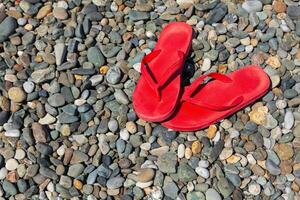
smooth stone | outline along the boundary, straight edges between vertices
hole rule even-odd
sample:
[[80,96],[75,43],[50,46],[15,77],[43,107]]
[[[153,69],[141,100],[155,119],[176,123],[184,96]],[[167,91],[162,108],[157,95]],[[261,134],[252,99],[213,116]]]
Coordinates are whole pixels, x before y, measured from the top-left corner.
[[149,168],[142,168],[138,170],[137,173],[137,181],[140,182],[145,182],[143,183],[151,181],[155,175],[155,171],[153,169]]
[[108,189],[115,189],[120,188],[123,184],[125,180],[123,177],[115,177],[113,178],[112,178],[108,180],[107,181],[106,185]]
[[53,16],[58,19],[63,20],[67,19],[68,18],[68,14],[66,10],[64,8],[60,7],[55,7],[53,10]]
[[5,165],[7,170],[11,171],[17,169],[17,168],[19,164],[17,161],[18,160],[13,159],[9,159],[6,161],[6,165]]
[[300,19],[300,6],[295,6],[291,5],[293,6],[288,6],[287,10],[287,14],[292,20],[296,20]]
[[284,120],[284,128],[287,129],[291,129],[293,127],[294,123],[294,116],[292,112],[293,111],[288,110],[285,115]]
[[48,98],[48,102],[51,106],[55,107],[59,107],[64,105],[65,103],[65,97],[61,94],[57,93],[53,95],[52,95]]
[[8,137],[19,137],[20,135],[20,131],[17,129],[10,129],[12,130],[8,130],[5,132],[5,136]]
[[272,160],[268,159],[267,158],[265,165],[266,165],[266,169],[268,170],[270,174],[275,175],[279,175],[281,173],[280,169]]
[[164,184],[163,190],[165,195],[170,198],[172,199],[176,199],[178,191],[179,190],[176,184],[172,181],[170,182],[165,185]]
[[149,19],[150,16],[148,12],[143,12],[134,10],[130,10],[128,14],[130,20],[135,21],[133,22],[137,21]]
[[246,10],[248,13],[257,12],[261,11],[263,6],[261,2],[262,1],[254,0],[247,0],[242,4],[242,8]]
[[259,184],[257,184],[253,183],[255,184],[250,184],[248,189],[250,193],[250,194],[255,195],[259,195],[261,191],[261,188]]
[[210,174],[209,175],[209,171],[205,168],[201,167],[197,167],[195,170],[198,175],[206,179],[208,179]]
[[117,89],[114,94],[116,101],[120,103],[125,105],[129,104],[129,100],[127,96],[123,91],[124,90]]
[[54,46],[54,50],[56,61],[56,63],[57,65],[61,65],[63,62],[66,56],[67,50],[67,48],[65,44],[63,43],[58,43]]
[[215,189],[211,188],[209,188],[206,192],[205,194],[206,200],[222,200],[222,199],[220,195]]
[[0,126],[3,126],[8,120],[10,116],[10,113],[5,111],[1,111],[0,114]]
[[17,26],[17,22],[15,18],[9,16],[7,17],[1,22],[0,27],[0,42],[3,42],[8,39],[9,36],[14,33],[18,25]]
[[2,184],[2,187],[3,189],[7,194],[12,196],[17,194],[17,190],[15,186],[11,183],[6,180],[4,180]]
[[23,88],[26,93],[28,93],[28,94],[33,92],[35,87],[35,84],[34,83],[30,81],[27,81],[23,83]]
[[105,63],[105,59],[102,53],[98,47],[92,47],[88,49],[87,56],[89,62],[93,63],[95,67],[99,67],[103,65]]
[[119,68],[115,66],[116,67],[113,67],[109,68],[109,69],[106,75],[106,80],[109,82],[107,83],[113,84],[117,84],[121,79],[121,72]]

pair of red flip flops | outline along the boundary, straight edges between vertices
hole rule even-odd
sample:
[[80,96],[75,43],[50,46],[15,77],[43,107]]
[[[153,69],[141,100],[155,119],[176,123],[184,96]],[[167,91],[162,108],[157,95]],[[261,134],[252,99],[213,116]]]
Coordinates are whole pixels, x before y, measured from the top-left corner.
[[[139,117],[145,120],[155,122],[161,122],[164,126],[177,131],[194,131],[208,126],[234,113],[264,95],[269,90],[270,81],[265,72],[259,66],[246,66],[234,72],[225,75],[217,73],[210,73],[201,76],[188,86],[183,89],[181,86],[181,75],[186,57],[191,47],[192,35],[192,28],[188,25],[182,22],[174,22],[167,25],[163,30],[153,51],[144,57],[141,63],[141,76],[138,82],[133,95],[133,106],[135,111]],[[207,78],[213,79],[206,82]]]

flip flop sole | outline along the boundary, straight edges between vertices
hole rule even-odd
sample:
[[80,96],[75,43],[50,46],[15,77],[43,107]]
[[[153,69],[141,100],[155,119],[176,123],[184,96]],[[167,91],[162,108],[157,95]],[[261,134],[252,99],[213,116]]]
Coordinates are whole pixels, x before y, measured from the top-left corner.
[[[145,120],[156,122],[165,120],[172,115],[178,103],[181,90],[181,72],[183,68],[185,57],[177,67],[179,73],[175,76],[170,78],[170,79],[161,90],[161,99],[157,98],[155,90],[149,86],[149,82],[147,82],[146,77],[142,74],[133,93],[133,107],[138,117]],[[174,22],[167,25],[163,30],[153,51],[160,51],[159,55],[151,61],[149,68],[150,68],[156,80],[163,80],[166,73],[168,73],[168,66],[172,65],[178,57],[178,51],[183,52],[186,56],[190,50],[192,38],[192,28],[188,25],[182,22]]]
[[234,81],[231,83],[222,83],[221,81],[215,80],[210,82],[202,88],[200,90],[194,97],[199,99],[203,99],[211,104],[219,105],[226,104],[236,97],[241,96],[243,97],[243,101],[236,106],[230,109],[222,111],[216,111],[195,105],[188,102],[181,102],[172,116],[166,121],[162,123],[164,126],[177,131],[195,131],[209,126],[233,114],[239,110],[254,102],[265,94],[269,90],[270,84],[269,78],[261,68],[256,66],[248,66],[226,75]]

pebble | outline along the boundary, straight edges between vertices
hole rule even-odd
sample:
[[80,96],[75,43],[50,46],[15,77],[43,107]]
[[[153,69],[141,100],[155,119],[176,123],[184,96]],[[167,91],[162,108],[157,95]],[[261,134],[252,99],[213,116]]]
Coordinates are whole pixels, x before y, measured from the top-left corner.
[[104,57],[102,53],[98,47],[92,47],[90,48],[89,48],[87,53],[87,57],[89,61],[90,62],[94,64],[94,66],[98,67],[102,66],[105,62],[105,61]]
[[7,170],[11,171],[17,169],[17,168],[19,164],[15,159],[10,159],[6,161],[6,165],[5,165]]
[[248,13],[257,12],[261,11],[263,6],[261,2],[262,1],[254,0],[247,0],[242,4],[242,8],[246,10]]
[[107,188],[109,189],[113,189],[120,188],[123,184],[125,180],[123,177],[116,177],[109,179],[106,184]]
[[145,183],[146,182],[148,182],[152,180],[155,175],[155,173],[153,169],[149,168],[143,168],[137,171],[137,181]]
[[57,43],[54,47],[55,56],[56,60],[56,65],[58,65],[58,66],[62,64],[65,58],[67,51],[67,49],[64,43]]
[[284,128],[289,129],[291,129],[293,127],[294,123],[294,118],[293,113],[289,110],[288,110],[285,115],[284,122]]
[[16,103],[19,103],[25,100],[26,98],[26,93],[21,89],[23,88],[15,87],[11,87],[8,91],[8,95],[9,99]]
[[15,18],[9,16],[5,18],[0,24],[0,42],[3,42],[8,39],[9,36],[14,33],[17,27],[17,22]]
[[198,175],[206,179],[208,179],[210,174],[209,173],[209,172],[206,168],[202,167],[197,167],[195,170]]
[[257,184],[253,183],[255,184],[250,184],[249,186],[249,190],[250,194],[255,195],[259,195],[261,191],[261,188],[259,184]]
[[60,20],[64,20],[68,18],[68,14],[66,10],[64,8],[60,7],[55,7],[53,10],[53,16],[58,19]]
[[35,87],[34,83],[30,81],[27,81],[23,83],[23,87],[24,91],[28,94],[33,92]]
[[176,154],[172,152],[168,152],[159,156],[157,162],[158,167],[161,172],[166,173],[174,173],[176,172],[176,168],[177,161]]
[[213,188],[209,188],[206,192],[205,194],[206,200],[220,200],[222,199],[219,193],[214,189]]
[[121,72],[119,68],[117,67],[113,67],[109,68],[109,69],[106,75],[106,79],[108,82],[108,83],[112,84],[116,84],[120,81],[121,77]]

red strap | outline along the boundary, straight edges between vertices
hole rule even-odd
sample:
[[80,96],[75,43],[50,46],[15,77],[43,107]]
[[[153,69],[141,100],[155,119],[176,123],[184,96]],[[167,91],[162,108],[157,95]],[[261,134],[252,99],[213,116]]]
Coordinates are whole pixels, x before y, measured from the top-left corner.
[[242,102],[243,101],[243,97],[241,96],[239,96],[232,101],[229,105],[213,105],[196,98],[193,97],[195,91],[202,85],[203,85],[204,80],[208,77],[210,77],[223,82],[225,83],[229,83],[233,81],[227,76],[222,74],[216,73],[210,73],[205,75],[204,75],[195,80],[186,90],[182,98],[182,101],[185,101],[196,105],[202,107],[212,110],[217,111],[222,111],[230,109],[236,106]]
[[152,60],[157,56],[158,56],[161,51],[162,50],[155,50],[148,54],[142,59],[141,66],[141,70],[142,74],[145,78],[149,85],[155,92],[160,101],[161,97],[161,89],[167,85],[171,79],[172,79],[180,73],[181,73],[182,68],[179,68],[178,65],[181,64],[183,59],[184,59],[185,55],[182,51],[178,51],[179,60],[174,63],[170,66],[168,70],[166,70],[162,76],[163,78],[159,81],[156,79],[149,66],[148,67],[150,61]]

